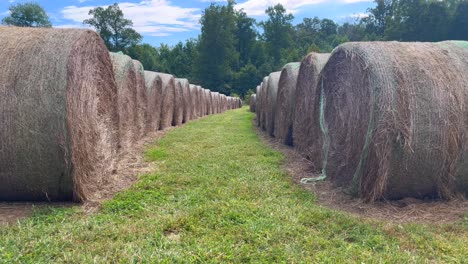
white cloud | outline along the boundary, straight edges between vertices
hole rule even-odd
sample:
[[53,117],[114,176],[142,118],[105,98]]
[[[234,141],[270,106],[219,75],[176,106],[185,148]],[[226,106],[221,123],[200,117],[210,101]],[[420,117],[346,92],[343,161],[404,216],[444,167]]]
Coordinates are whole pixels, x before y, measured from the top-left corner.
[[[198,22],[200,18],[200,14],[201,10],[198,8],[186,8],[173,5],[169,0],[144,0],[138,3],[123,2],[118,4],[123,12],[125,17],[132,20],[134,25],[133,28],[137,31],[146,35],[157,36],[166,36],[176,32],[181,32],[198,29]],[[97,6],[87,6],[83,7],[71,6],[66,6],[61,12],[64,18],[75,22],[80,23],[89,17],[88,12]]]
[[318,4],[326,2],[333,2],[331,1],[337,2],[349,4],[349,3],[364,2],[369,2],[373,0],[248,0],[245,2],[241,3],[236,6],[237,9],[243,9],[248,15],[253,16],[260,16],[265,15],[265,11],[268,7],[273,6],[279,3],[283,5],[287,10],[289,12],[294,14],[298,12],[300,8],[305,6]]

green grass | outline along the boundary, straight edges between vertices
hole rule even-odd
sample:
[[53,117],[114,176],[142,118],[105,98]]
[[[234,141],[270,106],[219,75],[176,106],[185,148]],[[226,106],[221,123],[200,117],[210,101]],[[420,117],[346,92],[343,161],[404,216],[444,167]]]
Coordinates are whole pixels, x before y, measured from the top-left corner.
[[130,189],[119,194],[112,200],[105,203],[100,213],[85,215],[79,207],[43,210],[13,226],[0,227],[0,262],[9,263],[114,263],[153,262],[176,263],[198,262],[313,263],[426,263],[430,262],[467,263],[468,220],[448,225],[401,225],[360,219],[317,206],[313,195],[294,184],[280,168],[283,155],[262,144],[252,129],[252,114],[245,108],[219,115],[211,116],[170,132],[146,152],[147,159],[156,162],[158,169],[152,174],[142,176],[137,184]]

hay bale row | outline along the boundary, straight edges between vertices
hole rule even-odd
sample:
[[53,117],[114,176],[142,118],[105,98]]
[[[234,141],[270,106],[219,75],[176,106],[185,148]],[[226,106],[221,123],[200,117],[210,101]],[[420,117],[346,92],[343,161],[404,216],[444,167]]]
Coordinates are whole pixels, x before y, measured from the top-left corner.
[[310,160],[312,169],[335,184],[368,201],[384,199],[399,199],[407,197],[422,198],[441,198],[450,199],[468,193],[468,109],[468,76],[460,73],[468,71],[468,44],[463,42],[419,43],[378,42],[365,43],[347,43],[339,46],[330,54],[309,53],[299,64],[286,64],[278,78],[278,73],[272,73],[257,87],[254,106],[257,117],[257,125],[283,143],[293,146]]
[[[181,111],[182,122],[187,122],[195,116],[194,106],[202,105],[201,101],[194,98],[191,92],[195,90],[184,80],[179,81],[181,88],[177,94],[173,75],[144,71],[140,63],[123,54],[109,52],[97,33],[90,30],[0,27],[0,54],[3,59],[0,63],[0,201],[75,201],[80,202],[99,197],[99,193],[111,180],[116,168],[116,158],[149,132],[171,126],[176,115],[178,122]],[[214,109],[213,102],[205,99],[206,109]],[[175,108],[182,104],[182,111]],[[209,111],[199,115],[213,114]],[[176,99],[182,103],[176,104]]]
[[249,108],[251,112],[256,112],[256,94],[252,94],[254,95],[251,95],[249,104]]

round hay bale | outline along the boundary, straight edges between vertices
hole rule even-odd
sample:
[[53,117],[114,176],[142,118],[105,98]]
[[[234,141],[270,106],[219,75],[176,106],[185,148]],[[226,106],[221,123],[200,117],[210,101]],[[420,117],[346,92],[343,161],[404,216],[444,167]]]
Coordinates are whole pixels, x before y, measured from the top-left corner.
[[455,46],[445,47],[435,43],[370,42],[372,43],[345,43],[334,50],[319,79],[321,103],[320,117],[323,121],[323,141],[325,157],[323,164],[323,173],[337,184],[349,187],[351,191],[369,201],[381,199],[397,199],[405,197],[425,198],[432,197],[453,198],[456,194],[457,172],[465,170],[460,162],[466,145],[467,125],[467,102],[468,75],[459,73],[468,71],[467,53]]
[[158,77],[158,73],[149,71],[145,71],[145,84],[147,92],[147,111],[148,123],[149,131],[158,131],[160,127],[161,112],[162,104],[162,80]]
[[256,123],[259,128],[261,124],[260,120],[261,108],[261,101],[262,87],[263,83],[259,83],[261,84],[258,87],[257,85],[256,94]]
[[192,108],[192,102],[190,90],[190,85],[188,80],[186,79],[179,79],[180,84],[181,83],[183,95],[183,119],[183,123],[187,123],[191,120]]
[[256,94],[252,94],[254,95],[251,95],[250,100],[250,111],[252,112],[256,112],[255,108],[256,106]]
[[201,86],[197,86],[198,100],[198,113],[199,117],[203,117],[204,115],[204,110],[205,106],[204,101],[204,97],[203,88]]
[[184,111],[184,104],[183,91],[182,84],[178,78],[175,78],[175,90],[174,105],[174,109],[172,125],[174,126],[178,126],[182,124],[183,123]]
[[147,93],[145,83],[145,78],[143,65],[137,60],[133,60],[133,64],[136,75],[136,90],[137,98],[136,96],[137,125],[138,134],[137,135],[140,139],[144,137],[150,129],[147,114]]
[[279,78],[282,72],[275,72],[270,74],[268,79],[266,92],[265,109],[265,129],[268,135],[274,136],[274,132],[275,128],[274,126],[276,107],[276,101],[278,88]]
[[116,105],[117,90],[109,54],[102,40],[96,32],[89,30],[0,27],[0,55],[3,59],[0,64],[0,200],[15,201],[84,201],[93,197],[107,182],[110,175],[115,168],[115,158],[117,154],[118,130],[118,119]]
[[294,110],[292,134],[293,140],[292,144],[297,150],[311,160],[314,170],[320,171],[321,167],[321,153],[322,151],[320,141],[321,134],[318,121],[314,116],[318,116],[319,99],[317,87],[318,76],[328,60],[330,54],[322,54],[311,52],[302,60],[297,79],[296,89],[294,103]]
[[157,73],[158,77],[161,81],[162,85],[162,96],[161,111],[161,115],[160,130],[164,130],[172,125],[175,111],[174,107],[176,92],[175,84],[175,80],[173,76],[169,74],[161,73]]
[[268,78],[270,77],[266,76],[268,77],[264,77],[262,84],[262,92],[260,98],[259,96],[260,108],[260,125],[261,129],[266,130],[266,100],[267,94]]
[[210,90],[206,89],[204,89],[206,103],[206,107],[205,111],[206,115],[211,115],[212,113],[211,114],[212,108],[211,110],[212,104],[210,92]]
[[131,148],[135,142],[139,139],[140,127],[138,123],[137,96],[137,74],[132,59],[128,56],[121,53],[112,53],[111,51],[110,56],[113,67],[117,88],[117,108],[119,116],[119,146],[123,149]]
[[293,122],[294,118],[295,98],[296,86],[298,74],[299,73],[300,63],[296,62],[287,64],[282,69],[279,81],[278,88],[278,92],[276,104],[275,123],[275,137],[282,143],[291,146],[293,145],[292,134]]
[[195,85],[191,84],[190,83],[189,89],[190,87],[191,101],[192,108],[191,111],[191,120],[198,119],[198,110],[197,112],[198,106],[198,93]]

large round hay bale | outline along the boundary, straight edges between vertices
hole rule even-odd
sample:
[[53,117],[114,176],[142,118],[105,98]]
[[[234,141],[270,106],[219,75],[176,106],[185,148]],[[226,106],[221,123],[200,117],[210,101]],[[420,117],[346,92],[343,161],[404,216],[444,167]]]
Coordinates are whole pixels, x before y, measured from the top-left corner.
[[432,43],[365,42],[343,44],[334,50],[319,79],[321,94],[321,110],[320,117],[323,121],[325,159],[323,163],[323,173],[338,185],[349,186],[350,190],[368,200],[387,199],[396,199],[404,197],[437,197],[450,198],[456,195],[456,187],[458,171],[468,171],[460,166],[460,160],[467,158],[462,154],[467,147],[467,103],[468,75],[459,73],[468,71],[467,53],[455,46],[447,47]]
[[261,110],[261,100],[262,88],[263,82],[262,84],[261,82],[259,86],[257,86],[256,93],[256,123],[259,128],[261,124],[260,120]]
[[296,84],[300,66],[300,63],[296,62],[294,63],[289,63],[284,66],[281,72],[278,87],[278,92],[276,104],[275,123],[275,136],[279,142],[288,145],[292,146],[292,132],[294,116]]
[[320,139],[321,135],[319,123],[314,116],[318,116],[319,98],[317,88],[318,76],[328,60],[330,54],[322,54],[311,52],[302,60],[297,79],[296,89],[294,103],[294,110],[292,134],[293,140],[292,144],[297,150],[311,160],[315,170],[320,170],[321,166],[321,148]]
[[161,81],[162,85],[162,94],[161,113],[160,130],[163,130],[171,126],[173,122],[174,114],[175,92],[175,80],[173,76],[169,74],[161,73],[157,73],[158,77]]
[[0,63],[0,200],[19,201],[61,201],[66,200],[83,201],[90,198],[103,186],[114,169],[118,138],[118,119],[116,107],[116,86],[109,54],[101,38],[94,31],[73,29],[51,29],[0,27],[0,55],[2,59]]
[[132,147],[135,142],[139,139],[140,127],[138,123],[137,94],[137,74],[132,59],[128,56],[121,53],[112,53],[111,51],[110,56],[113,67],[115,79],[117,86],[117,108],[119,116],[119,144],[122,149],[127,149]]
[[145,83],[147,91],[147,108],[148,126],[151,131],[155,131],[159,130],[160,126],[162,98],[162,80],[158,77],[158,73],[149,71],[145,71]]
[[274,136],[274,132],[275,128],[274,126],[275,118],[276,106],[276,102],[278,87],[279,79],[281,72],[275,72],[270,74],[268,79],[266,92],[265,109],[265,129],[268,135]]
[[260,105],[259,103],[260,109],[260,125],[261,129],[266,130],[266,100],[267,94],[268,78],[270,77],[266,76],[268,77],[264,77],[262,84],[261,95],[259,98],[259,99]]
[[256,94],[252,94],[254,95],[251,95],[250,100],[250,111],[252,112],[256,112],[255,108],[256,106]]
[[198,119],[198,110],[197,112],[198,106],[198,93],[195,85],[191,84],[190,83],[189,89],[190,87],[191,101],[192,108],[191,111],[191,120]]
[[211,115],[212,113],[211,114],[212,108],[211,110],[212,106],[212,102],[210,92],[210,90],[206,89],[204,89],[206,103],[206,107],[205,111],[206,115]]
[[203,117],[205,114],[204,115],[205,104],[203,88],[201,86],[197,86],[198,94],[198,113],[199,117]]
[[183,123],[187,123],[191,120],[192,108],[192,102],[190,90],[190,85],[188,80],[186,79],[179,79],[179,81],[182,87],[183,107]]
[[184,105],[183,90],[181,81],[177,78],[175,78],[175,90],[174,105],[174,109],[172,125],[174,126],[178,126],[182,124],[183,123],[184,111]]
[[138,138],[142,138],[146,135],[150,128],[147,115],[147,93],[145,83],[145,78],[143,65],[137,60],[133,60],[134,69],[136,74],[136,87],[135,85],[137,95],[136,100],[137,120]]

